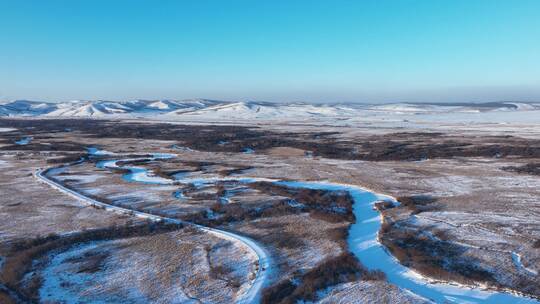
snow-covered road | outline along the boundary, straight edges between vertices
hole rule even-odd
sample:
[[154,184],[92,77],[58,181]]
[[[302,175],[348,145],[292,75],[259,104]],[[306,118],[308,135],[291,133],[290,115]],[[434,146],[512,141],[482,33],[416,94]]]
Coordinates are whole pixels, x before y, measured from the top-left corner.
[[247,237],[243,236],[227,231],[184,222],[180,220],[133,210],[108,204],[89,197],[66,187],[47,176],[47,169],[40,169],[35,172],[35,177],[52,187],[86,204],[97,207],[120,214],[124,214],[154,221],[163,221],[171,223],[181,223],[195,226],[204,231],[223,239],[238,243],[252,253],[258,260],[257,268],[254,279],[252,279],[250,287],[242,294],[238,297],[236,303],[241,303],[243,304],[260,302],[260,296],[262,289],[267,281],[272,266],[270,256],[264,248],[255,241]]

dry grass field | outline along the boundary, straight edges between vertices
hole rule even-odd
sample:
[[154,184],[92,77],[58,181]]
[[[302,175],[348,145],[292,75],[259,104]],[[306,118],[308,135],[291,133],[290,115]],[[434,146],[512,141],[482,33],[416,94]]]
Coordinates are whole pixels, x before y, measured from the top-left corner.
[[[493,134],[489,137],[472,134],[405,132],[388,129],[373,134],[335,127],[293,127],[285,134],[279,126],[227,127],[114,122],[94,120],[1,120],[0,127],[10,126],[15,130],[0,133],[0,215],[9,220],[0,222],[0,238],[3,260],[13,253],[13,244],[51,235],[63,236],[100,228],[145,225],[144,220],[91,207],[40,182],[34,175],[37,169],[67,164],[83,157],[85,161],[48,172],[51,178],[74,191],[112,205],[227,230],[249,237],[263,246],[272,258],[272,269],[261,300],[268,303],[312,300],[324,303],[347,303],[353,299],[383,299],[388,303],[411,303],[423,300],[385,281],[384,276],[366,269],[349,252],[346,240],[348,227],[355,222],[351,200],[343,193],[299,191],[262,182],[238,182],[243,178],[319,181],[356,185],[399,198],[400,206],[381,210],[384,222],[379,235],[380,240],[401,263],[432,279],[514,290],[532,296],[540,296],[538,273],[540,269],[540,182],[532,164],[539,162],[539,144],[537,139]],[[74,242],[33,255],[20,282],[3,282],[0,295],[5,298],[28,298],[40,301],[59,301],[66,297],[78,297],[91,301],[123,299],[129,302],[232,302],[249,287],[257,266],[256,259],[235,244],[194,228],[179,228],[173,231]],[[117,165],[149,171],[150,182],[143,184],[129,180],[126,169],[108,169],[99,166],[104,160],[129,159]],[[173,158],[151,160],[151,153],[173,153]],[[91,146],[114,154],[87,155]],[[33,139],[23,146],[13,143],[24,135]]]

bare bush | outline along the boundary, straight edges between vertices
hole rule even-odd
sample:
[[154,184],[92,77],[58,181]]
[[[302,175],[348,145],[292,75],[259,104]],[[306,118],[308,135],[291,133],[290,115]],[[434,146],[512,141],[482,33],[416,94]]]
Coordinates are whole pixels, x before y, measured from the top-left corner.
[[433,211],[437,209],[434,204],[437,200],[437,198],[427,195],[415,195],[411,196],[402,196],[397,198],[397,201],[401,203],[401,205],[409,209],[413,214],[417,214],[426,211]]

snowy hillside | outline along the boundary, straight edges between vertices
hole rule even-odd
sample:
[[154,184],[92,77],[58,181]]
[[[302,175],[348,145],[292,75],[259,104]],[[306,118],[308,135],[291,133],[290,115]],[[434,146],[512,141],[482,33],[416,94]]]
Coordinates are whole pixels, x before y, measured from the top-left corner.
[[266,120],[281,119],[300,119],[337,118],[341,119],[356,118],[360,116],[388,114],[411,115],[446,113],[470,113],[532,111],[540,111],[540,103],[501,102],[479,103],[402,103],[370,105],[366,104],[325,104],[291,103],[249,102],[235,102],[200,99],[188,100],[134,100],[117,102],[100,100],[94,101],[74,101],[54,103],[37,101],[19,100],[0,104],[0,116],[35,116],[58,117],[93,117],[97,118],[118,117],[155,117],[165,119],[225,120],[250,119]]
[[233,119],[240,118],[263,119],[290,118],[332,117],[341,116],[350,116],[356,114],[354,109],[336,105],[316,105],[300,103],[282,104],[259,102],[237,102],[231,103],[220,104],[194,111],[183,113],[173,113],[195,118],[198,117],[213,119]]
[[537,110],[540,109],[540,104],[512,102],[489,102],[487,103],[402,103],[375,105],[370,107],[370,110],[376,111],[398,113],[446,113],[450,112],[457,113],[471,113],[495,111],[533,110]]
[[36,101],[21,100],[17,100],[9,103],[0,104],[0,116],[16,116],[23,115],[27,116],[42,115],[52,112],[56,108],[56,104],[52,103]]
[[94,101],[89,101],[81,100],[55,103],[49,102],[18,100],[0,104],[0,116],[38,116],[61,117],[100,117],[113,115],[148,114],[158,114],[171,113],[177,111],[192,111],[223,103],[219,101],[198,99],[181,101],[167,100],[134,100],[117,102],[100,100]]

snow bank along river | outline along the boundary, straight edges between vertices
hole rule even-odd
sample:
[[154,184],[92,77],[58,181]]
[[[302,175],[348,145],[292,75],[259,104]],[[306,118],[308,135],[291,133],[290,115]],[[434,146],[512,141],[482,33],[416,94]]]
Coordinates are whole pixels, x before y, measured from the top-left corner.
[[[349,246],[353,254],[369,269],[379,269],[385,273],[389,282],[420,296],[438,303],[533,303],[540,303],[537,300],[508,293],[485,290],[449,283],[434,283],[402,265],[379,243],[377,237],[381,222],[381,218],[379,212],[373,209],[373,204],[379,200],[395,201],[393,198],[373,193],[358,186],[325,182],[286,181],[262,178],[236,177],[210,178],[190,178],[188,174],[179,175],[175,181],[156,176],[143,167],[129,166],[119,166],[117,162],[124,161],[146,159],[156,160],[176,157],[172,154],[152,154],[151,158],[144,158],[100,161],[96,164],[98,168],[121,168],[130,171],[122,176],[126,181],[148,184],[170,184],[174,182],[190,183],[197,187],[221,181],[234,181],[242,183],[252,183],[258,181],[267,181],[294,188],[304,188],[337,191],[348,191],[354,199],[353,211],[356,217],[356,223],[351,226],[348,241]],[[260,296],[252,293],[259,293],[265,282],[270,265],[267,253],[253,240],[228,232],[200,226],[202,230],[239,240],[256,251],[260,262],[258,277],[241,302],[258,302]],[[108,153],[94,149],[89,152],[94,155],[104,155]]]

